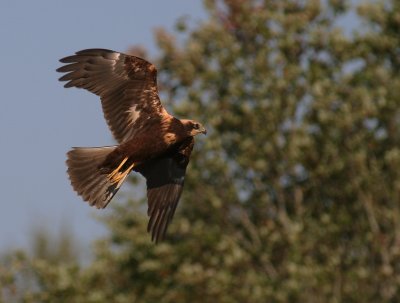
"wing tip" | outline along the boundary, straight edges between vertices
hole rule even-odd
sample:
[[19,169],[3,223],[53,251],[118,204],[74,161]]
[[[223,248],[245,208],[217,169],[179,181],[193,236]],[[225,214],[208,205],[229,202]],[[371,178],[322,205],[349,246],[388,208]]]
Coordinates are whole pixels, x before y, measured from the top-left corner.
[[164,191],[162,188],[158,188],[154,191],[148,192],[148,197],[149,205],[148,214],[150,218],[147,226],[147,230],[151,235],[151,241],[157,243],[164,240],[169,226],[173,218],[178,203],[182,192],[182,184],[177,184],[171,183],[164,186]]
[[89,48],[91,49],[86,49],[75,52],[75,54],[73,55],[67,56],[60,59],[59,58],[59,62],[64,63],[69,63],[76,62],[78,61],[78,57],[83,55],[88,56],[95,55],[99,55],[99,53],[119,53],[117,52],[112,50],[100,48]]
[[[74,85],[70,83],[73,81],[70,81],[68,82],[65,84],[64,83],[64,88],[69,88],[74,87]],[[64,81],[66,80],[61,80],[61,79],[60,77],[59,81]]]
[[76,57],[76,55],[71,55],[73,56],[67,56],[60,59],[59,60],[60,63],[70,63],[77,62]]
[[78,51],[74,54],[79,55],[99,55],[99,53],[120,53],[118,52],[113,50],[101,48],[89,48],[91,49],[86,49]]

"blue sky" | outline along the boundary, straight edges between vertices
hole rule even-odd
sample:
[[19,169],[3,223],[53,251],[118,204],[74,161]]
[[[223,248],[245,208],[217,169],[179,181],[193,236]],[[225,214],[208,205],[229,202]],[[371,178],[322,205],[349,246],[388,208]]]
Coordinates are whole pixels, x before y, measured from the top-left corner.
[[28,246],[32,228],[42,225],[53,231],[59,230],[61,225],[67,225],[78,237],[81,242],[87,243],[105,233],[104,227],[94,219],[93,214],[101,212],[89,207],[72,191],[65,170],[65,153],[73,146],[98,146],[115,144],[103,118],[98,98],[84,90],[64,89],[55,70],[59,65],[58,59],[85,48],[106,48],[123,51],[133,44],[143,45],[152,55],[157,53],[153,37],[153,29],[158,26],[171,30],[177,18],[184,15],[190,16],[193,21],[204,19],[205,15],[201,1],[174,0],[162,1],[127,1],[79,0],[61,1],[47,0],[33,1],[1,0],[0,5],[0,86],[1,90],[0,105],[0,188],[1,192],[0,231],[0,252],[12,248]]

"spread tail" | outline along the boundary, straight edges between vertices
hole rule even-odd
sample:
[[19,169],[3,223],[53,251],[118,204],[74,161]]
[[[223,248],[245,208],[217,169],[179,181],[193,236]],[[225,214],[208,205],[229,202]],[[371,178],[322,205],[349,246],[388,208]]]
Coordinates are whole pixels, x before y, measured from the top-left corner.
[[68,158],[66,162],[68,167],[67,173],[68,172],[72,187],[80,196],[92,206],[96,206],[98,208],[105,208],[116,193],[133,167],[133,164],[127,165],[128,156],[126,157],[110,171],[109,169],[102,169],[101,165],[103,164],[107,156],[116,149],[116,146],[111,146],[109,147],[98,147],[84,148],[80,147],[74,148],[66,154]]

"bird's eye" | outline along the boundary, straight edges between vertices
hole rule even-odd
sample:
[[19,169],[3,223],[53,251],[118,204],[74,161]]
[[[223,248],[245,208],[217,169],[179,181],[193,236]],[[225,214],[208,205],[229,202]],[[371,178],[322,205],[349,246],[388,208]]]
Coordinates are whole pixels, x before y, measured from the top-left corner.
[[195,123],[193,126],[194,129],[198,130],[200,127],[198,123]]

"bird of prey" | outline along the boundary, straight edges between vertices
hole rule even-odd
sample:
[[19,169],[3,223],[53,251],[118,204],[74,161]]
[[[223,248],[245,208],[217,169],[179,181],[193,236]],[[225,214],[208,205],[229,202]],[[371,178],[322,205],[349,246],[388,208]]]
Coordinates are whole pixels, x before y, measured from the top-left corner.
[[178,119],[168,113],[159,100],[157,85],[157,71],[154,65],[141,58],[106,49],[85,49],[60,60],[64,65],[56,70],[65,74],[58,80],[67,82],[64,87],[72,87],[83,88],[99,96],[105,119],[118,145],[101,147],[75,147],[67,153],[67,170],[73,189],[92,206],[104,209],[119,189],[131,170],[141,173],[146,179],[149,217],[148,230],[156,243],[164,237],[168,226],[173,216],[182,192],[186,170],[194,143],[194,136],[201,133],[206,134],[206,130],[199,122],[185,119]]

